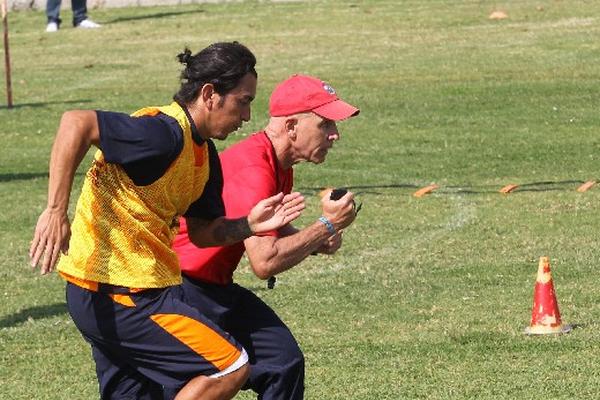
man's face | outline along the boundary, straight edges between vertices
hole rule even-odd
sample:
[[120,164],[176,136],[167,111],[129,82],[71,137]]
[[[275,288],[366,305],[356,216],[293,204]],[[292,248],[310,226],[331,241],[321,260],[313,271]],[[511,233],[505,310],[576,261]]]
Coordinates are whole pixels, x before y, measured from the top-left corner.
[[297,161],[308,161],[317,164],[322,163],[325,159],[329,150],[333,146],[333,142],[339,139],[340,137],[335,121],[324,118],[313,113],[309,113],[299,117],[296,129],[296,137],[295,146],[298,157]]
[[211,133],[210,137],[223,140],[231,133],[235,131],[241,127],[243,122],[248,122],[251,117],[251,103],[254,99],[256,94],[257,80],[253,74],[248,73],[233,90],[224,95],[215,94],[214,105],[211,114]]

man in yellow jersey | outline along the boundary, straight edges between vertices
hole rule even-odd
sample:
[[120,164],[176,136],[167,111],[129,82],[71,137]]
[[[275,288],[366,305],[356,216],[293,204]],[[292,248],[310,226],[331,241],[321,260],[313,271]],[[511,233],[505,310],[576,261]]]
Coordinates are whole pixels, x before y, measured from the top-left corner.
[[[296,218],[304,207],[303,198],[297,193],[276,195],[259,202],[245,218],[226,219],[222,203],[213,200],[221,195],[222,173],[212,138],[223,139],[250,119],[250,104],[256,92],[255,56],[243,45],[233,42],[213,44],[194,55],[187,49],[177,57],[185,67],[181,75],[182,84],[171,105],[144,108],[131,115],[101,111],[68,111],[62,117],[50,158],[48,205],[39,218],[30,250],[31,264],[36,267],[40,262],[42,275],[53,271],[59,258],[58,271],[67,282],[66,295],[70,314],[83,336],[91,345],[102,399],[161,399],[164,387],[177,388],[177,399],[231,399],[248,377],[247,354],[241,345],[197,310],[185,303],[180,286],[181,280],[178,260],[170,245],[178,227],[178,216],[185,216],[191,242],[199,246],[225,245],[238,242],[254,234],[278,229]],[[92,144],[99,149],[85,178],[72,226],[66,214],[75,171]]]

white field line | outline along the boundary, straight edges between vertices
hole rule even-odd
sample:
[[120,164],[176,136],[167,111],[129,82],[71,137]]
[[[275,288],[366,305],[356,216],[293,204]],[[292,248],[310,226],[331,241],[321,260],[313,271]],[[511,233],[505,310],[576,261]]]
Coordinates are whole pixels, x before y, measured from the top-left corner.
[[[424,244],[430,244],[457,230],[459,230],[471,223],[476,217],[476,208],[472,202],[467,201],[466,196],[454,195],[449,197],[453,203],[453,212],[445,223],[437,229],[433,229],[427,232],[416,235],[400,237],[398,241],[391,246],[381,247],[373,247],[365,248],[358,256],[356,261],[351,264],[338,262],[334,263],[323,262],[320,267],[304,271],[309,275],[320,275],[334,273],[346,269],[355,268],[358,273],[363,274],[370,272],[371,259],[376,258],[381,258],[386,255],[398,254],[398,258],[402,264],[406,264],[417,259]],[[377,265],[376,268],[385,267]]]

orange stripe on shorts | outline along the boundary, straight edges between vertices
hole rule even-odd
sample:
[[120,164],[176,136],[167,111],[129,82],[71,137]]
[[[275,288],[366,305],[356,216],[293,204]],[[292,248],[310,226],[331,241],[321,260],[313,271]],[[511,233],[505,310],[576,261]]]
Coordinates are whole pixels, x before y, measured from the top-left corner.
[[202,323],[189,317],[177,314],[155,314],[150,318],[168,332],[212,364],[221,371],[229,367],[238,359],[241,354],[239,350],[220,335],[209,327]]

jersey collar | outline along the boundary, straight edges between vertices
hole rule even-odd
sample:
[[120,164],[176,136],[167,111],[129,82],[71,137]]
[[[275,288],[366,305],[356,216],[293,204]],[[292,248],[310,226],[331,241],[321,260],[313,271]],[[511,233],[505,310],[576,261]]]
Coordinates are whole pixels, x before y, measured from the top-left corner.
[[190,125],[193,141],[198,145],[202,145],[206,140],[201,137],[193,120],[187,108],[184,104],[177,102],[179,106],[183,109]]

